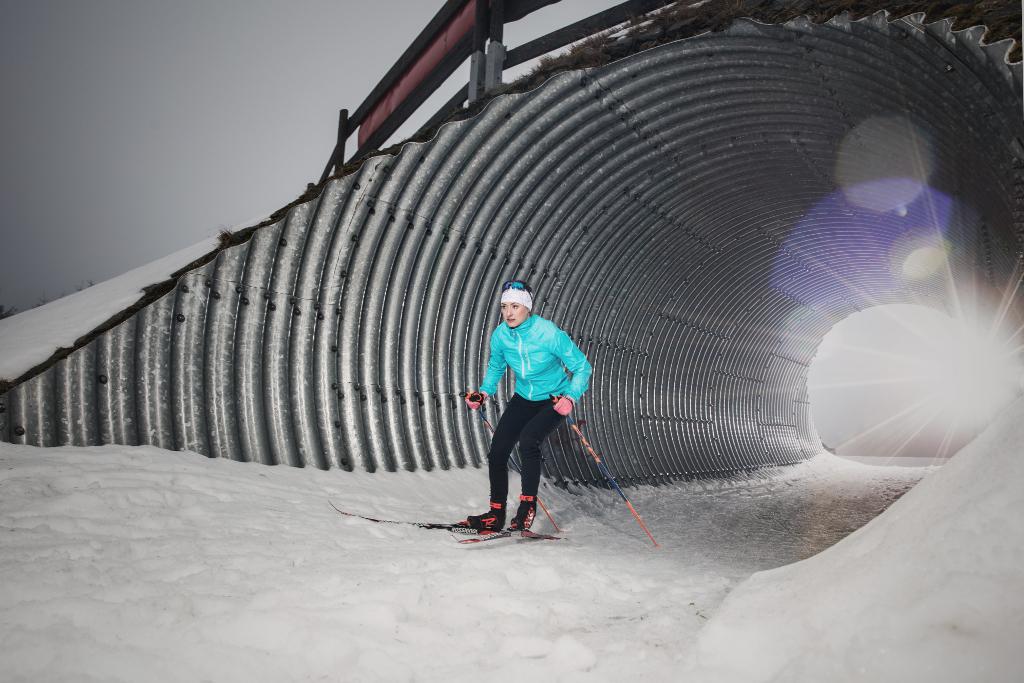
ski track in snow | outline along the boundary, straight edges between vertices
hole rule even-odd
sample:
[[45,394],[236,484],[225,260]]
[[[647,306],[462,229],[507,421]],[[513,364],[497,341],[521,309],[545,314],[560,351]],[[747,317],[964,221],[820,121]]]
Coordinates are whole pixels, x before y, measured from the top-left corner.
[[[65,680],[253,681],[308,680],[381,681],[558,680],[665,679],[678,670],[693,640],[729,591],[752,573],[810,557],[872,518],[931,470],[861,466],[826,455],[801,465],[734,479],[632,489],[627,492],[663,547],[655,550],[615,493],[603,490],[562,491],[544,484],[540,493],[567,536],[560,542],[498,541],[477,546],[460,546],[449,534],[343,517],[328,506],[328,498],[344,510],[392,519],[451,522],[484,507],[487,485],[484,470],[370,474],[263,467],[144,447],[36,448],[1,444],[0,453],[0,666],[6,681]],[[510,500],[518,494],[518,479],[513,475]],[[535,528],[551,530],[543,515]]]

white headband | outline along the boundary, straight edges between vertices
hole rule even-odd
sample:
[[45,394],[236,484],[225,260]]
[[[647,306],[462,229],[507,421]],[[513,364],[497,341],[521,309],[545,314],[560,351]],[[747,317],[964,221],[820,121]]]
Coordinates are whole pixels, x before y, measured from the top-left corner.
[[532,295],[528,291],[521,289],[512,289],[510,288],[502,293],[500,301],[502,304],[507,303],[516,303],[524,306],[528,309],[532,311],[533,303]]

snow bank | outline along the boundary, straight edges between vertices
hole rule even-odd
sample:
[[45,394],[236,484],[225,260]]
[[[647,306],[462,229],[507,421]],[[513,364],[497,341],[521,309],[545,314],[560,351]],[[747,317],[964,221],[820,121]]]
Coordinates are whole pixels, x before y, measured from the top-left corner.
[[[204,255],[218,248],[218,237],[211,237],[155,261],[103,282],[0,321],[0,379],[12,380],[49,358],[59,347],[71,347],[75,341],[139,300],[145,287],[167,280],[171,274]],[[267,217],[259,217],[230,228],[231,232],[263,222]]]
[[[608,490],[566,492],[543,485],[541,494],[564,531],[565,540],[460,546],[447,533],[341,517],[328,504],[328,498],[344,509],[394,519],[445,521],[483,510],[488,483],[485,470],[371,474],[261,466],[143,447],[48,448],[0,443],[0,680],[15,681],[478,681],[669,680],[677,677],[691,643],[732,587],[752,573],[808,557],[870,519],[927,473],[921,468],[869,467],[827,458],[744,478],[631,489],[629,494],[663,547],[654,550],[618,497]],[[518,478],[512,475],[511,500],[519,493]],[[537,528],[551,530],[543,517]]]
[[136,303],[142,295],[144,287],[166,280],[174,272],[217,247],[218,238],[210,238],[155,261],[93,286],[0,321],[0,379],[12,380],[47,359],[60,347],[71,347],[75,341],[121,311]]
[[1024,400],[1007,408],[988,430],[876,519],[817,556],[782,568],[756,574],[729,595],[707,628],[703,630],[688,662],[689,680],[751,683],[759,681],[1024,681]]

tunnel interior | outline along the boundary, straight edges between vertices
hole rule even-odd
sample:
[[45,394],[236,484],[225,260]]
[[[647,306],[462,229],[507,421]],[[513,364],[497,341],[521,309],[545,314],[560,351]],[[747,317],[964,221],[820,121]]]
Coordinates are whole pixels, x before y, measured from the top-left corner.
[[[490,436],[459,398],[481,382],[501,281],[526,279],[537,293],[536,312],[569,332],[595,369],[576,416],[620,483],[654,483],[798,462],[823,450],[808,409],[807,368],[821,339],[840,319],[875,305],[911,302],[953,312],[966,299],[998,329],[1019,330],[1023,319],[1019,285],[1024,259],[1024,129],[1020,107],[1021,63],[1007,63],[1007,44],[983,45],[981,27],[954,32],[947,20],[924,25],[920,16],[892,20],[882,12],[859,21],[841,15],[821,25],[800,18],[779,26],[738,19],[728,29],[655,47],[605,66],[559,74],[531,92],[498,96],[473,118],[443,126],[432,140],[366,160],[355,173],[329,181],[320,195],[179,280],[174,291],[0,398],[0,440],[38,445],[145,444],[250,462],[365,471],[479,466]],[[549,441],[545,473],[558,482],[597,482],[603,479],[569,433],[559,429]],[[489,409],[492,420],[514,390],[507,379]]]

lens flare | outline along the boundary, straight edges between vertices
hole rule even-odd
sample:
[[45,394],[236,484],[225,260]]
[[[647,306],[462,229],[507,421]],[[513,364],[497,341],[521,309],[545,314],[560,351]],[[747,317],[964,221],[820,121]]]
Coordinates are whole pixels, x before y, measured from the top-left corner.
[[885,115],[867,118],[849,132],[840,144],[835,166],[835,178],[850,204],[879,213],[892,212],[905,216],[907,205],[911,204],[928,185],[934,166],[934,155],[929,138],[907,118],[899,115]]
[[902,275],[909,280],[921,280],[945,271],[946,265],[946,250],[936,246],[923,246],[912,251],[905,259],[902,266]]
[[[952,197],[932,188],[923,188],[911,202],[892,212],[878,213],[852,204],[844,192],[836,191],[816,202],[791,228],[773,261],[772,284],[779,291],[805,305],[822,310],[832,309],[849,300],[883,303],[895,297],[905,298],[905,287],[917,277],[924,279],[936,272],[946,275],[945,256],[940,260],[936,251],[947,251],[946,235],[951,231],[968,229],[959,222],[967,215]],[[910,258],[914,251],[926,247],[933,248]],[[873,191],[880,192],[885,183],[875,183]]]

